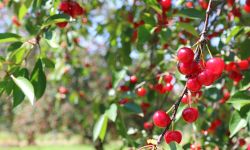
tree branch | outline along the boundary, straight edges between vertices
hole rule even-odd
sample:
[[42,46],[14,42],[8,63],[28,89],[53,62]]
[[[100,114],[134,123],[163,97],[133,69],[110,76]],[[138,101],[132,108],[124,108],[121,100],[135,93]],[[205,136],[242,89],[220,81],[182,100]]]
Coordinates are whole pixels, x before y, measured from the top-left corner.
[[[183,97],[188,91],[186,84],[180,96],[176,102],[174,103],[172,107],[174,107],[173,113],[171,117],[171,121],[169,125],[165,127],[165,128],[159,137],[158,136],[157,145],[159,145],[160,144],[163,137],[168,130],[171,125],[175,120],[178,109],[181,101]],[[213,0],[210,0],[209,3],[208,7],[206,11],[206,16],[203,29],[201,33],[200,37],[197,43],[201,45],[201,48],[206,44],[207,40],[207,36],[208,24],[209,18],[211,11],[211,4]],[[196,62],[199,62],[200,60],[201,53],[202,49],[198,46],[197,47],[195,51],[195,58],[194,58]]]

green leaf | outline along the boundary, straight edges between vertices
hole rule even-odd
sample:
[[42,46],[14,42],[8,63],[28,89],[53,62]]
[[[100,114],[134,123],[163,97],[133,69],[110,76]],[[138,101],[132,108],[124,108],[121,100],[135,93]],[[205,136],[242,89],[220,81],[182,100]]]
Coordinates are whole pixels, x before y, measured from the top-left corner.
[[182,146],[175,142],[170,142],[172,143],[167,144],[165,148],[167,150],[183,150]]
[[112,104],[110,107],[105,113],[110,120],[114,122],[115,122],[117,115],[117,105],[116,104]]
[[236,111],[232,114],[229,125],[230,137],[234,136],[239,130],[243,128],[247,125],[247,121],[245,119],[241,118],[240,114]]
[[10,45],[7,49],[7,51],[12,52],[10,51],[14,51],[20,48],[23,44],[24,43],[17,41],[19,42],[15,42],[11,44]]
[[12,74],[11,77],[15,83],[22,91],[28,99],[33,106],[35,101],[34,89],[30,81],[23,77],[19,77],[15,78]]
[[100,116],[100,117],[94,126],[93,134],[93,138],[94,142],[98,137],[102,140],[100,141],[103,141],[105,136],[108,123],[108,117],[104,114]]
[[13,42],[19,41],[21,38],[22,37],[18,35],[13,33],[0,33],[0,43]]
[[132,112],[137,114],[141,116],[143,116],[143,114],[141,108],[138,104],[131,102],[130,103],[126,103],[123,107],[128,110],[130,111],[128,112]]
[[233,105],[235,109],[239,110],[244,106],[248,104],[250,104],[250,92],[246,90],[247,91],[240,91],[235,93],[227,102],[227,103],[231,103]]
[[28,10],[28,9],[25,4],[22,4],[19,10],[18,17],[19,21],[20,19],[21,21],[26,14]]
[[114,82],[114,88],[117,88],[118,86],[118,85],[123,78],[124,80],[124,78],[126,74],[126,70],[122,70],[118,72],[115,72],[114,79],[113,84]]
[[61,22],[69,21],[70,18],[69,15],[63,14],[55,14],[57,15],[50,16],[47,21],[43,24],[42,28],[43,28],[50,25]]
[[9,57],[11,61],[16,62],[14,63],[18,64],[22,63],[23,60],[30,51],[32,50],[33,46],[32,44],[28,43],[24,43],[22,46],[13,52],[11,53]]
[[42,61],[46,68],[53,68],[51,69],[55,68],[55,64],[51,59],[47,58],[43,57],[45,58],[42,58]]
[[185,23],[180,22],[176,24],[176,26],[179,30],[183,29],[188,32],[195,36],[196,37],[200,36],[199,35],[195,29],[193,25]]
[[243,31],[243,28],[239,26],[236,26],[232,28],[231,31],[228,31],[229,35],[227,36],[226,43],[227,45],[231,40],[231,39],[237,35],[240,31]]
[[35,92],[36,99],[37,99],[41,98],[45,91],[46,87],[46,77],[43,69],[43,65],[41,59],[38,59],[34,68],[31,75],[31,82],[33,85]]
[[205,17],[205,13],[204,11],[200,11],[196,9],[192,8],[188,8],[180,10],[177,14],[179,16],[186,17],[194,19],[203,19]]

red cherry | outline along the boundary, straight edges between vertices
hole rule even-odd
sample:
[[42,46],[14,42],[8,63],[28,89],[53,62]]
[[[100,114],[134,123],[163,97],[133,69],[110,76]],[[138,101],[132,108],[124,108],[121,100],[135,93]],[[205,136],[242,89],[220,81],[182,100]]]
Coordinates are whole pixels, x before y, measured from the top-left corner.
[[177,57],[180,62],[185,63],[190,63],[192,62],[194,58],[194,54],[193,50],[187,47],[183,47],[179,49],[177,53]]
[[239,60],[241,61],[237,62],[238,65],[241,70],[247,70],[249,68],[249,64],[248,60]]
[[160,0],[159,2],[163,10],[163,11],[167,11],[171,6],[171,0]]
[[141,87],[142,88],[138,88],[136,92],[138,96],[142,97],[146,95],[147,92],[145,88]]
[[67,26],[68,22],[59,22],[61,23],[56,23],[57,26],[61,28],[65,28]]
[[243,75],[242,74],[235,71],[233,71],[229,73],[229,78],[233,80],[238,83],[239,82],[243,79]]
[[197,109],[195,108],[189,107],[191,108],[187,108],[183,110],[182,115],[183,118],[186,122],[191,123],[197,120],[197,119],[199,115],[199,113]]
[[213,82],[214,77],[212,76],[214,76],[212,72],[211,71],[206,69],[207,70],[205,70],[198,74],[197,78],[199,82],[200,83],[206,86],[208,86],[212,84]]
[[121,99],[118,103],[121,105],[123,105],[129,102],[130,100],[128,98],[125,98]]
[[244,146],[246,143],[245,139],[242,139],[242,138],[238,140],[239,142],[240,147]]
[[63,13],[68,13],[69,7],[70,7],[69,2],[65,1],[64,1],[62,2],[61,2],[59,6],[59,10],[65,12]]
[[245,6],[246,5],[250,6],[250,0],[246,0]]
[[137,81],[137,77],[134,75],[130,77],[130,83],[135,84]]
[[200,145],[191,144],[190,146],[190,150],[201,150],[201,149]]
[[189,79],[188,79],[187,83],[187,87],[190,91],[195,92],[199,91],[200,90],[202,86],[199,82],[197,78],[191,78]]
[[218,75],[219,75],[223,72],[224,68],[225,65],[223,60],[220,58],[217,57],[209,59],[206,63],[206,69],[210,70],[213,74]]
[[185,95],[182,97],[182,98],[181,102],[185,104],[189,104],[189,100],[190,102],[189,97],[190,96]]
[[168,143],[168,144],[172,142],[175,142],[180,143],[182,139],[182,135],[180,131],[167,131],[164,136],[166,143]]
[[248,13],[250,13],[250,5],[245,5],[244,8],[244,10]]
[[125,85],[123,85],[119,87],[119,90],[123,92],[126,92],[130,90],[131,89],[127,86]]
[[69,91],[66,87],[62,86],[60,88],[59,86],[58,92],[61,94],[68,94],[69,92]]
[[236,0],[227,0],[227,4],[232,7],[234,5],[235,1]]
[[164,128],[165,127],[171,123],[171,120],[168,114],[162,110],[159,110],[155,112],[153,116],[153,120],[154,124],[158,127]]
[[166,91],[170,92],[171,90],[172,92],[173,86],[171,83],[167,83],[165,87],[166,87]]
[[178,68],[179,72],[185,75],[195,74],[193,73],[196,72],[198,67],[198,64],[195,62],[193,62],[189,64],[190,63],[185,63],[179,62],[178,64]]
[[149,130],[151,130],[153,127],[153,123],[151,122],[145,122],[144,125],[144,129]]
[[207,4],[206,0],[200,0],[198,1],[201,7],[206,10],[208,6],[208,2]]
[[224,92],[223,97],[223,98],[226,102],[230,97],[230,93],[231,92],[228,91]]
[[230,62],[230,63],[225,65],[225,70],[228,71],[238,71],[237,64],[234,62]]
[[193,2],[189,1],[190,2],[186,2],[186,4],[185,4],[187,8],[193,8]]
[[164,76],[164,80],[166,83],[170,83],[172,81],[173,77],[171,74],[166,75]]
[[21,26],[21,24],[16,16],[13,16],[12,19],[12,23],[16,25],[17,27]]

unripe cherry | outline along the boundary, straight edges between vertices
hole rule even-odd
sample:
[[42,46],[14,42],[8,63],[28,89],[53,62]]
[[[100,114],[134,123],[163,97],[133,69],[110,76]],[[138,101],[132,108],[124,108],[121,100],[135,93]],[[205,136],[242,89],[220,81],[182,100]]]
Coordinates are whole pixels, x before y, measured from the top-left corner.
[[221,58],[217,57],[209,59],[206,63],[206,69],[210,70],[213,74],[218,75],[222,73],[224,69],[225,64],[224,63],[224,62]]
[[135,84],[137,81],[137,77],[134,75],[130,77],[130,83]]
[[145,88],[141,87],[142,88],[138,88],[136,92],[138,96],[142,97],[146,95],[147,92]]
[[153,116],[153,120],[154,124],[158,127],[164,128],[165,127],[171,123],[171,120],[169,116],[166,112],[162,110],[159,110],[155,112]]
[[191,108],[187,108],[183,110],[182,115],[183,118],[186,122],[191,123],[197,120],[197,119],[199,115],[199,113],[197,109],[195,108],[189,107]]
[[191,78],[189,79],[188,79],[187,83],[187,87],[190,91],[195,92],[199,91],[200,90],[202,86],[199,82],[197,78]]
[[164,80],[166,83],[170,83],[172,81],[173,77],[171,74],[168,74],[164,76]]
[[187,47],[183,47],[179,49],[177,53],[177,57],[180,62],[185,63],[190,63],[192,62],[194,58],[194,54],[193,50]]
[[180,143],[182,139],[182,135],[180,131],[167,131],[164,136],[165,140],[165,142],[169,144],[169,143],[174,142]]
[[207,70],[205,70],[198,74],[197,78],[199,82],[200,83],[206,86],[208,86],[212,84],[214,80],[213,81],[213,76],[214,76],[212,72],[211,71],[206,69]]

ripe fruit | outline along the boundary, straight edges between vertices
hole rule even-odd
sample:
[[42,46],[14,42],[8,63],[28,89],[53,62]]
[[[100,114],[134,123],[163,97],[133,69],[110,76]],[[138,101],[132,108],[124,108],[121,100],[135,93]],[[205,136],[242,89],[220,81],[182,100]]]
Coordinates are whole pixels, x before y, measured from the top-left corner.
[[209,59],[206,63],[206,69],[210,70],[213,74],[217,75],[221,75],[222,71],[223,73],[224,67],[225,65],[223,60],[220,58],[217,57]]
[[208,86],[212,84],[213,82],[213,76],[214,76],[212,72],[211,71],[206,69],[207,70],[205,70],[198,74],[197,78],[199,82],[200,83],[206,86]]
[[177,57],[180,62],[185,63],[191,63],[193,61],[194,57],[194,53],[192,49],[185,47],[183,47],[179,49],[177,53]]
[[167,131],[164,136],[166,143],[168,143],[168,144],[172,142],[175,142],[180,143],[182,139],[182,135],[180,131]]
[[153,123],[151,122],[145,122],[144,125],[144,129],[149,130],[151,130],[153,127]]
[[189,97],[186,95],[185,94],[182,98],[181,102],[185,104],[188,104],[189,102]]
[[67,26],[68,22],[59,22],[61,23],[56,23],[57,26],[61,28],[65,28]]
[[197,119],[199,115],[199,113],[197,109],[195,108],[189,107],[191,108],[187,108],[183,110],[182,115],[183,118],[186,122],[191,123],[197,120]]
[[170,83],[167,83],[165,87],[167,89],[165,90],[169,92],[172,91],[173,87],[174,86]]
[[160,0],[157,2],[159,2],[161,6],[163,11],[167,11],[171,6],[171,0]]
[[68,89],[63,86],[61,86],[60,88],[59,86],[58,92],[61,94],[68,94],[69,90],[68,92]]
[[235,2],[235,0],[227,0],[227,4],[230,6],[233,6]]
[[146,95],[147,92],[145,88],[141,87],[142,88],[138,88],[136,92],[138,96],[142,97]]
[[178,68],[179,72],[185,75],[189,75],[192,74],[197,71],[198,65],[196,62],[186,63],[179,62],[178,64]]
[[170,83],[172,81],[173,77],[171,74],[166,75],[164,76],[164,80],[166,83]]
[[135,84],[137,81],[137,77],[133,75],[133,76],[130,77],[130,83]]
[[18,19],[17,16],[13,16],[12,19],[12,23],[16,25],[17,27],[21,26],[21,24]]
[[125,92],[129,91],[131,89],[129,87],[125,85],[121,85],[119,88],[120,91]]
[[199,91],[200,90],[202,86],[199,82],[197,78],[189,78],[187,82],[187,87],[190,91],[195,92]]
[[241,70],[247,70],[249,66],[249,64],[248,60],[239,60],[241,61],[237,62],[238,65]]
[[62,2],[61,2],[59,6],[59,10],[69,15],[74,18],[76,18],[78,16],[83,14],[84,12],[84,10],[77,2],[73,1],[64,1]]
[[155,112],[153,116],[153,120],[154,124],[158,127],[163,127],[161,128],[165,127],[171,123],[171,120],[169,116],[166,112],[162,110],[159,110]]
[[189,1],[190,2],[186,2],[186,4],[185,4],[187,8],[193,8],[193,2]]
[[198,1],[201,7],[206,10],[208,6],[208,2],[205,0],[200,0]]
[[245,5],[244,8],[244,10],[248,13],[250,13],[250,5]]

